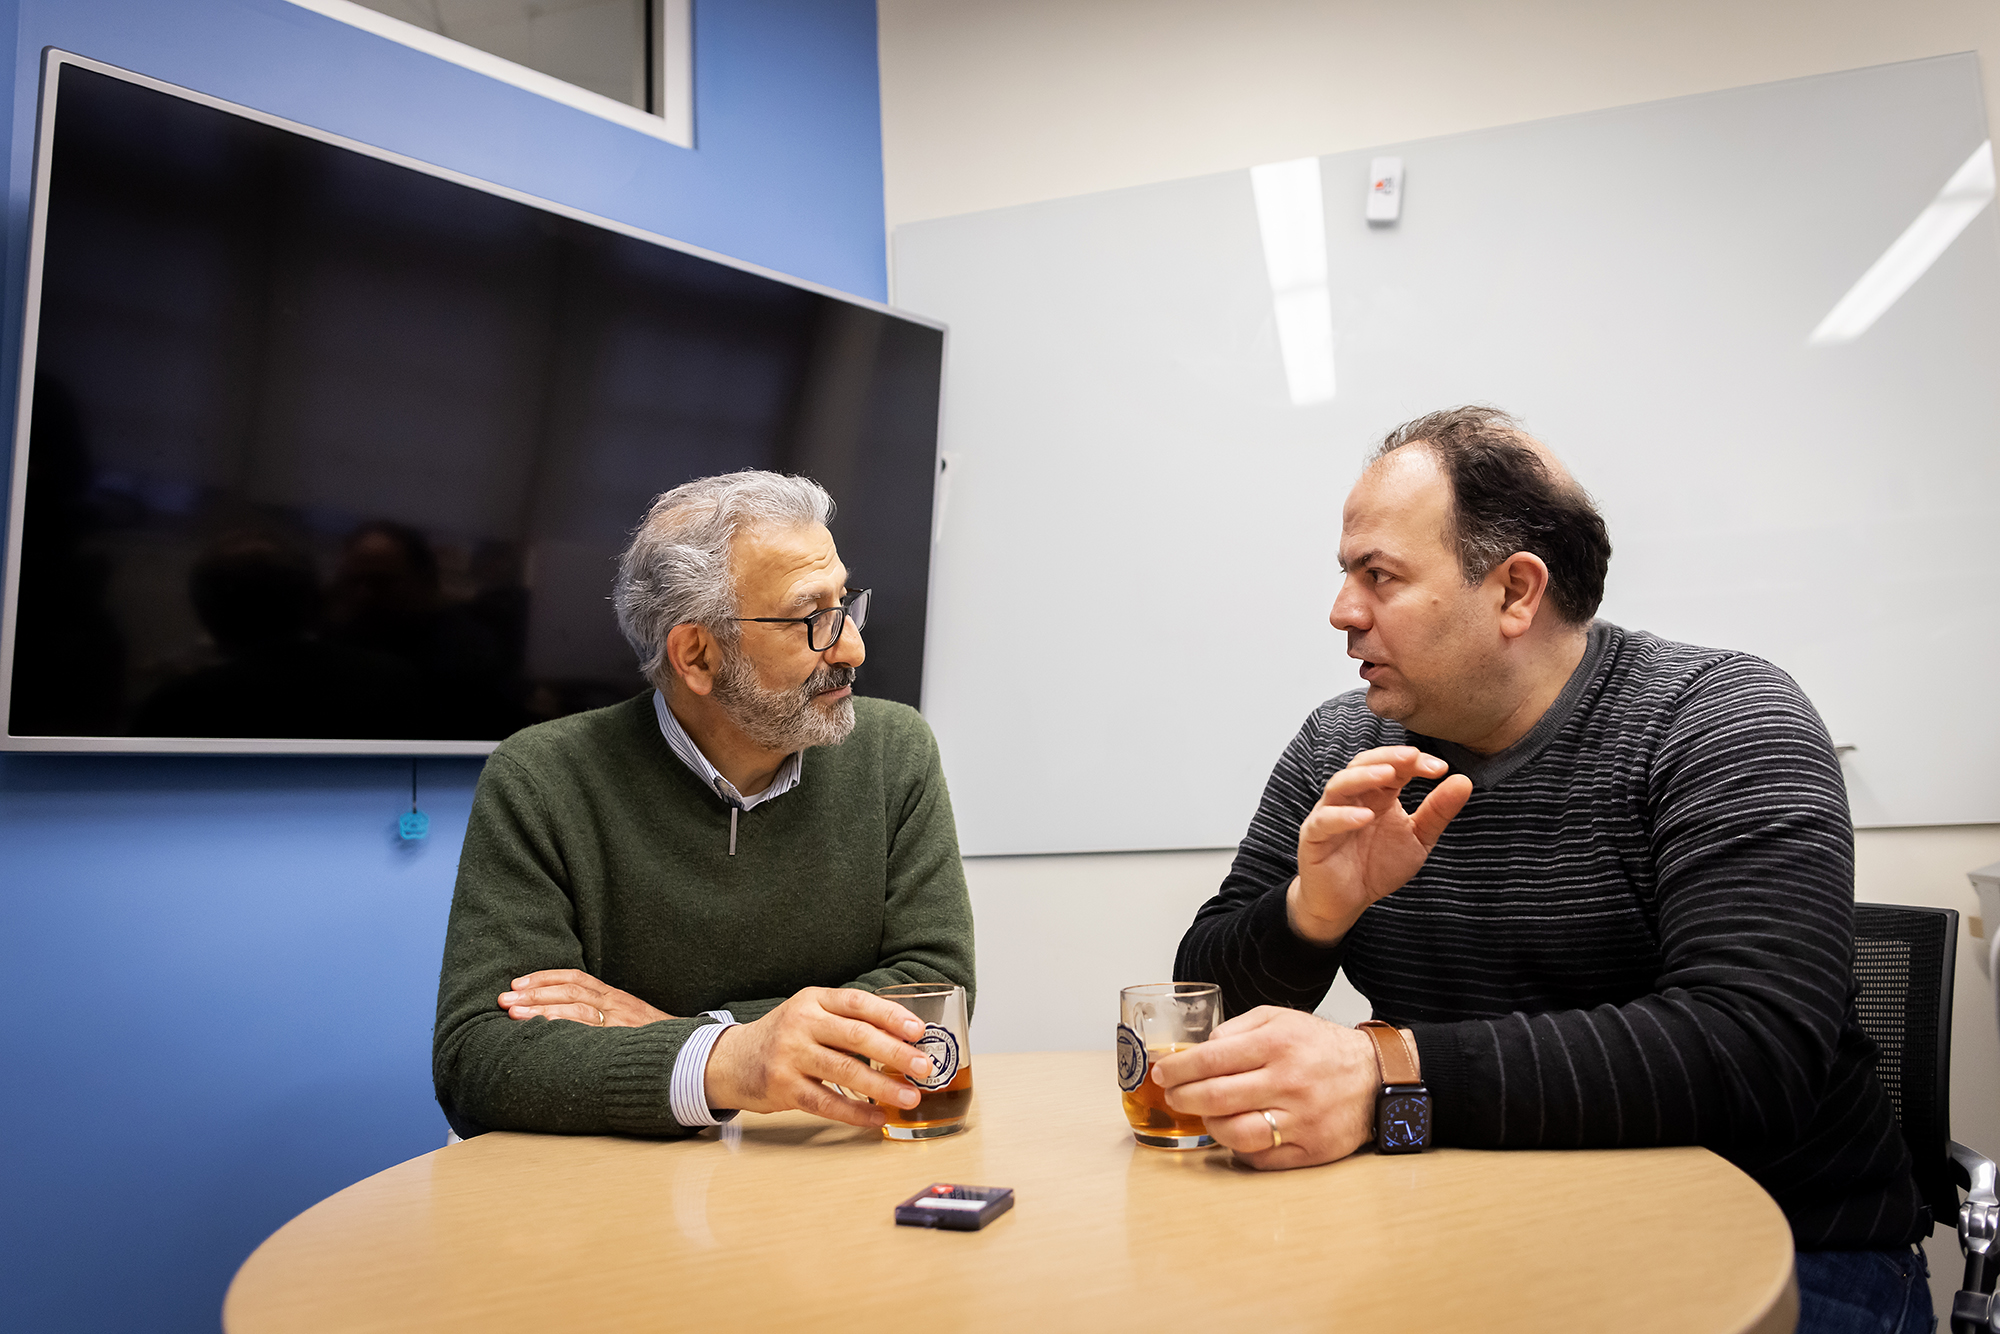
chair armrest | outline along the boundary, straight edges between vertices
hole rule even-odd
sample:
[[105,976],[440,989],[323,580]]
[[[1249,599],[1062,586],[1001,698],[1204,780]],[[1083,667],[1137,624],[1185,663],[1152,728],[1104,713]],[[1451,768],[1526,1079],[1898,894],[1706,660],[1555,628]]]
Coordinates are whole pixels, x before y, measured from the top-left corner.
[[2000,1236],[2000,1200],[1996,1200],[1996,1166],[1993,1161],[1956,1141],[1948,1142],[1948,1151],[1959,1185],[1969,1193],[1959,1210],[1956,1229],[1966,1264],[1961,1290],[1954,1295],[1948,1327],[1956,1334],[1989,1334],[2000,1329],[2000,1304],[1993,1296],[1996,1278],[2000,1278],[2000,1257],[1993,1254],[1996,1238]]
[[1969,1201],[1976,1204],[2000,1204],[2000,1197],[1996,1197],[1996,1165],[1994,1161],[1955,1141],[1949,1141],[1948,1148],[1958,1185],[1967,1190]]

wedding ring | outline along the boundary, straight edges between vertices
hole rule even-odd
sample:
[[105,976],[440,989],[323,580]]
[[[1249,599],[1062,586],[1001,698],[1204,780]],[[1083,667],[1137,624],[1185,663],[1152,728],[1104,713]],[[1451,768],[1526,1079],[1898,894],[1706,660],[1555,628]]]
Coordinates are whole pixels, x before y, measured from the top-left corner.
[[1272,1141],[1268,1149],[1275,1149],[1281,1147],[1284,1141],[1272,1110],[1262,1110],[1259,1114],[1263,1117],[1270,1129]]
[[598,1008],[599,1019],[596,1026],[605,1026],[607,1019],[605,1012],[600,1008]]

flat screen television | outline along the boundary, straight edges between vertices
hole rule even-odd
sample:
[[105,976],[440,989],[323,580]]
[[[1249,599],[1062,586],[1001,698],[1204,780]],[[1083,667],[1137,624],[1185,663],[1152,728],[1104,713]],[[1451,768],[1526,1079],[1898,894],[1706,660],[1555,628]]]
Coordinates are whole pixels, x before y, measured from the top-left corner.
[[936,323],[60,51],[44,65],[0,641],[0,749],[68,751],[482,753],[520,726],[627,698],[645,687],[608,602],[617,556],[653,496],[687,479],[751,466],[813,476],[836,497],[834,533],[855,585],[875,589],[859,692],[920,703],[944,332]]

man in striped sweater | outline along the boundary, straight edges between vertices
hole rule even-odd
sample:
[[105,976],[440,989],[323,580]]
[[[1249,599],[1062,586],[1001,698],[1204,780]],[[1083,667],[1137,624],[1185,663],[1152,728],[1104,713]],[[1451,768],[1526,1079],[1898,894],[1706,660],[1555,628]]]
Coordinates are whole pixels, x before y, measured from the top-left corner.
[[1389,435],[1345,503],[1339,552],[1345,579],[1330,615],[1367,685],[1317,707],[1280,758],[1221,891],[1199,911],[1179,950],[1176,978],[1219,982],[1232,1018],[1208,1042],[1155,1065],[1171,1106],[1204,1116],[1213,1135],[1259,1168],[1296,1168],[1342,1158],[1373,1138],[1387,1060],[1367,1034],[1311,1015],[1339,970],[1412,1045],[1430,1099],[1432,1143],[1494,1149],[1705,1144],[1752,1174],[1785,1210],[1799,1253],[1803,1329],[1929,1329],[1930,1300],[1916,1243],[1931,1226],[1851,1000],[1852,836],[1839,764],[1814,708],[1784,672],[1744,653],[1693,647],[1594,620],[1611,548],[1601,517],[1560,464],[1502,413],[1464,407],[1424,416]]

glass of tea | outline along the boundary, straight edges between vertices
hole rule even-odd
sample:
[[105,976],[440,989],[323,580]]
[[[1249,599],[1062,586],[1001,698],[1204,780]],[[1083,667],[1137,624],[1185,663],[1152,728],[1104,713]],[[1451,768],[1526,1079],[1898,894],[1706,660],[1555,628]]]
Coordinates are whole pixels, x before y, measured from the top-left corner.
[[1178,1112],[1166,1105],[1164,1088],[1148,1077],[1156,1060],[1206,1040],[1223,1018],[1219,987],[1210,983],[1170,982],[1122,988],[1116,1043],[1118,1079],[1125,1113],[1139,1144],[1170,1149],[1196,1149],[1215,1144],[1200,1116]]
[[882,987],[876,994],[906,1008],[926,1026],[923,1034],[911,1043],[932,1059],[929,1076],[905,1076],[920,1092],[920,1100],[913,1109],[879,1103],[888,1117],[882,1135],[891,1140],[923,1140],[951,1134],[963,1129],[973,1094],[965,988],[943,983],[909,983]]

